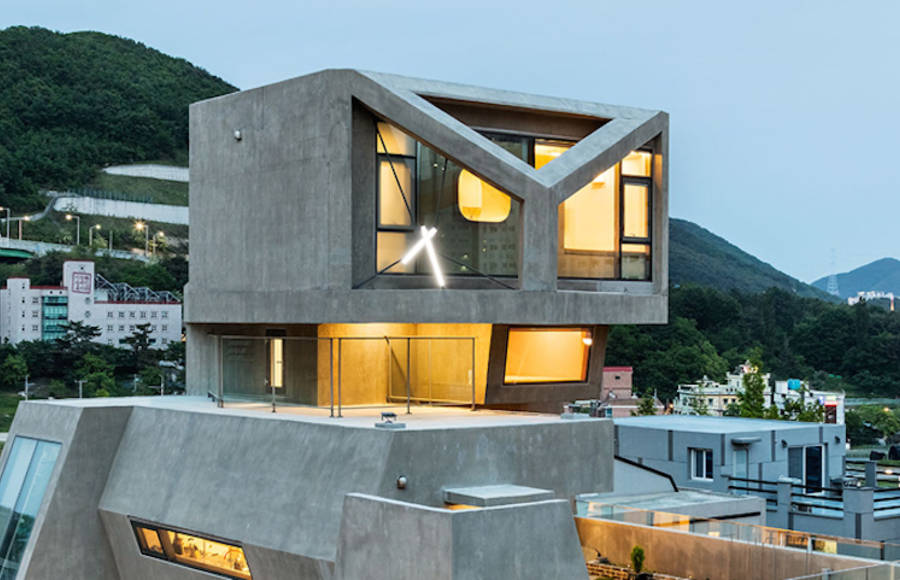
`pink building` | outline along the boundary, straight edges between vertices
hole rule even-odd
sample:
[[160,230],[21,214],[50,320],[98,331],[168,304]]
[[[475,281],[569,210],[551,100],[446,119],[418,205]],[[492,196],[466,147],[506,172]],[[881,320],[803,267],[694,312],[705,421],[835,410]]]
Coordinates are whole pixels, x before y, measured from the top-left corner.
[[[601,407],[604,411],[603,416],[615,418],[628,417],[637,412],[640,397],[640,393],[633,393],[633,368],[629,366],[610,366],[604,368],[600,399]],[[665,406],[656,399],[656,414],[662,414]]]

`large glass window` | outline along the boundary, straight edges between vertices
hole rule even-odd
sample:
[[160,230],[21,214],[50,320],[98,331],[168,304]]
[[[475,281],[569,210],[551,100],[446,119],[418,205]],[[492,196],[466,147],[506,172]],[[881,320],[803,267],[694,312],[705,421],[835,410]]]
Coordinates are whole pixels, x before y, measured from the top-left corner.
[[28,542],[60,449],[60,443],[44,441],[23,437],[15,437],[0,480],[0,549],[0,580],[11,580],[15,578]]
[[[378,273],[429,273],[432,267],[423,254],[405,265],[400,260],[422,235],[419,227],[436,228],[434,243],[438,250],[442,271],[457,275],[515,276],[518,272],[518,252],[520,203],[504,192],[386,122],[376,122],[378,203],[376,264]],[[651,280],[653,151],[642,149],[630,153],[619,163],[601,174],[559,206],[558,275],[563,278]],[[574,142],[486,132],[485,136],[517,157],[539,169],[552,162],[573,146]]]
[[509,384],[575,382],[586,382],[592,335],[591,330],[584,328],[510,328],[508,335],[504,383]]
[[[437,152],[407,136],[396,127],[380,121],[376,125],[378,168],[378,209],[376,267],[379,273],[431,273],[431,264],[424,251],[407,265],[400,261],[421,236],[421,226],[437,229],[433,244],[443,273],[455,275],[517,276],[518,271],[518,225],[521,204],[494,186]],[[492,138],[502,147],[527,161],[529,150],[528,140],[520,137],[497,136]]]
[[140,551],[145,555],[163,559],[190,567],[241,580],[251,580],[252,576],[242,547],[237,543],[211,539],[198,534],[178,531],[154,524],[139,522],[132,522],[133,527]]
[[[563,278],[575,278],[649,280],[651,276],[650,260],[651,256],[652,152],[640,150],[632,152],[618,164],[604,172],[561,204],[558,211],[559,234],[558,275]],[[539,169],[561,155],[575,143],[569,142],[535,140],[535,167]]]

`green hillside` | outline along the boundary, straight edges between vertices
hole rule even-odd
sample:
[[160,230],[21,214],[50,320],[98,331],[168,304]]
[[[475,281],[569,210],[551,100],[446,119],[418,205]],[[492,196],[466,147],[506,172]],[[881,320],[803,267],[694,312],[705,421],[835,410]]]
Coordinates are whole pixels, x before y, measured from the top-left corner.
[[751,293],[762,292],[772,287],[788,291],[799,296],[831,299],[825,292],[789,276],[696,224],[686,220],[670,218],[670,231],[669,280],[672,285],[694,284],[712,287],[722,290],[738,290]]
[[37,194],[40,188],[60,189],[84,185],[95,179],[98,168],[107,165],[154,160],[186,165],[187,159],[189,103],[235,91],[233,86],[182,59],[171,57],[131,40],[95,32],[59,33],[40,28],[12,27],[0,31],[0,201],[0,205],[12,207],[15,213],[39,209],[47,202]]

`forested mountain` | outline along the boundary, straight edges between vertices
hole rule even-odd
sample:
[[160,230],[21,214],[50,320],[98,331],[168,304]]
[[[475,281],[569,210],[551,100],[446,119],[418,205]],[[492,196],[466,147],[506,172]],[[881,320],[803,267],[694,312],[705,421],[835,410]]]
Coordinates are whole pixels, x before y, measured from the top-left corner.
[[900,312],[889,312],[882,308],[864,303],[853,306],[800,297],[790,292],[774,288],[761,293],[728,292],[706,287],[689,285],[670,289],[668,326],[614,326],[609,335],[606,365],[632,365],[635,369],[635,387],[637,391],[654,390],[664,399],[671,400],[679,383],[695,382],[705,374],[721,380],[724,373],[754,354],[762,359],[764,370],[778,379],[794,378],[809,379],[815,387],[849,391],[854,394],[894,397],[900,396]]
[[182,59],[172,57],[128,39],[95,32],[59,33],[40,28],[12,27],[0,31],[0,205],[12,207],[16,213],[40,208],[47,201],[37,194],[38,188],[63,188],[87,184],[104,165],[142,161],[168,161],[187,165],[188,104],[237,90],[233,86]]
[[[856,296],[858,292],[877,291],[891,292],[900,297],[900,260],[892,258],[882,258],[848,272],[837,275],[838,284],[841,297],[845,298]],[[828,280],[827,276],[813,282],[814,286],[823,290],[827,288]]]
[[670,249],[669,280],[672,285],[693,283],[723,290],[738,290],[746,292],[761,292],[773,287],[788,291],[799,296],[830,299],[827,293],[789,276],[696,224],[686,220],[670,218]]

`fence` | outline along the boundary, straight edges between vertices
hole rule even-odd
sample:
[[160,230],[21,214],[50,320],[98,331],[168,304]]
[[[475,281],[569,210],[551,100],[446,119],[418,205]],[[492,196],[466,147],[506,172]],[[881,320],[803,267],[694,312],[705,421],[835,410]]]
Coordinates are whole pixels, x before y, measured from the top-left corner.
[[475,406],[475,337],[418,336],[318,337],[288,336],[219,336],[219,375],[217,399],[221,401],[243,401],[272,403],[273,412],[278,404],[302,405],[329,408],[331,416],[341,417],[344,407],[382,406],[386,404],[405,404],[408,412],[412,404]]
[[895,580],[900,577],[900,566],[896,563],[881,564],[837,571],[824,571],[820,573],[801,577],[795,577],[790,580]]

